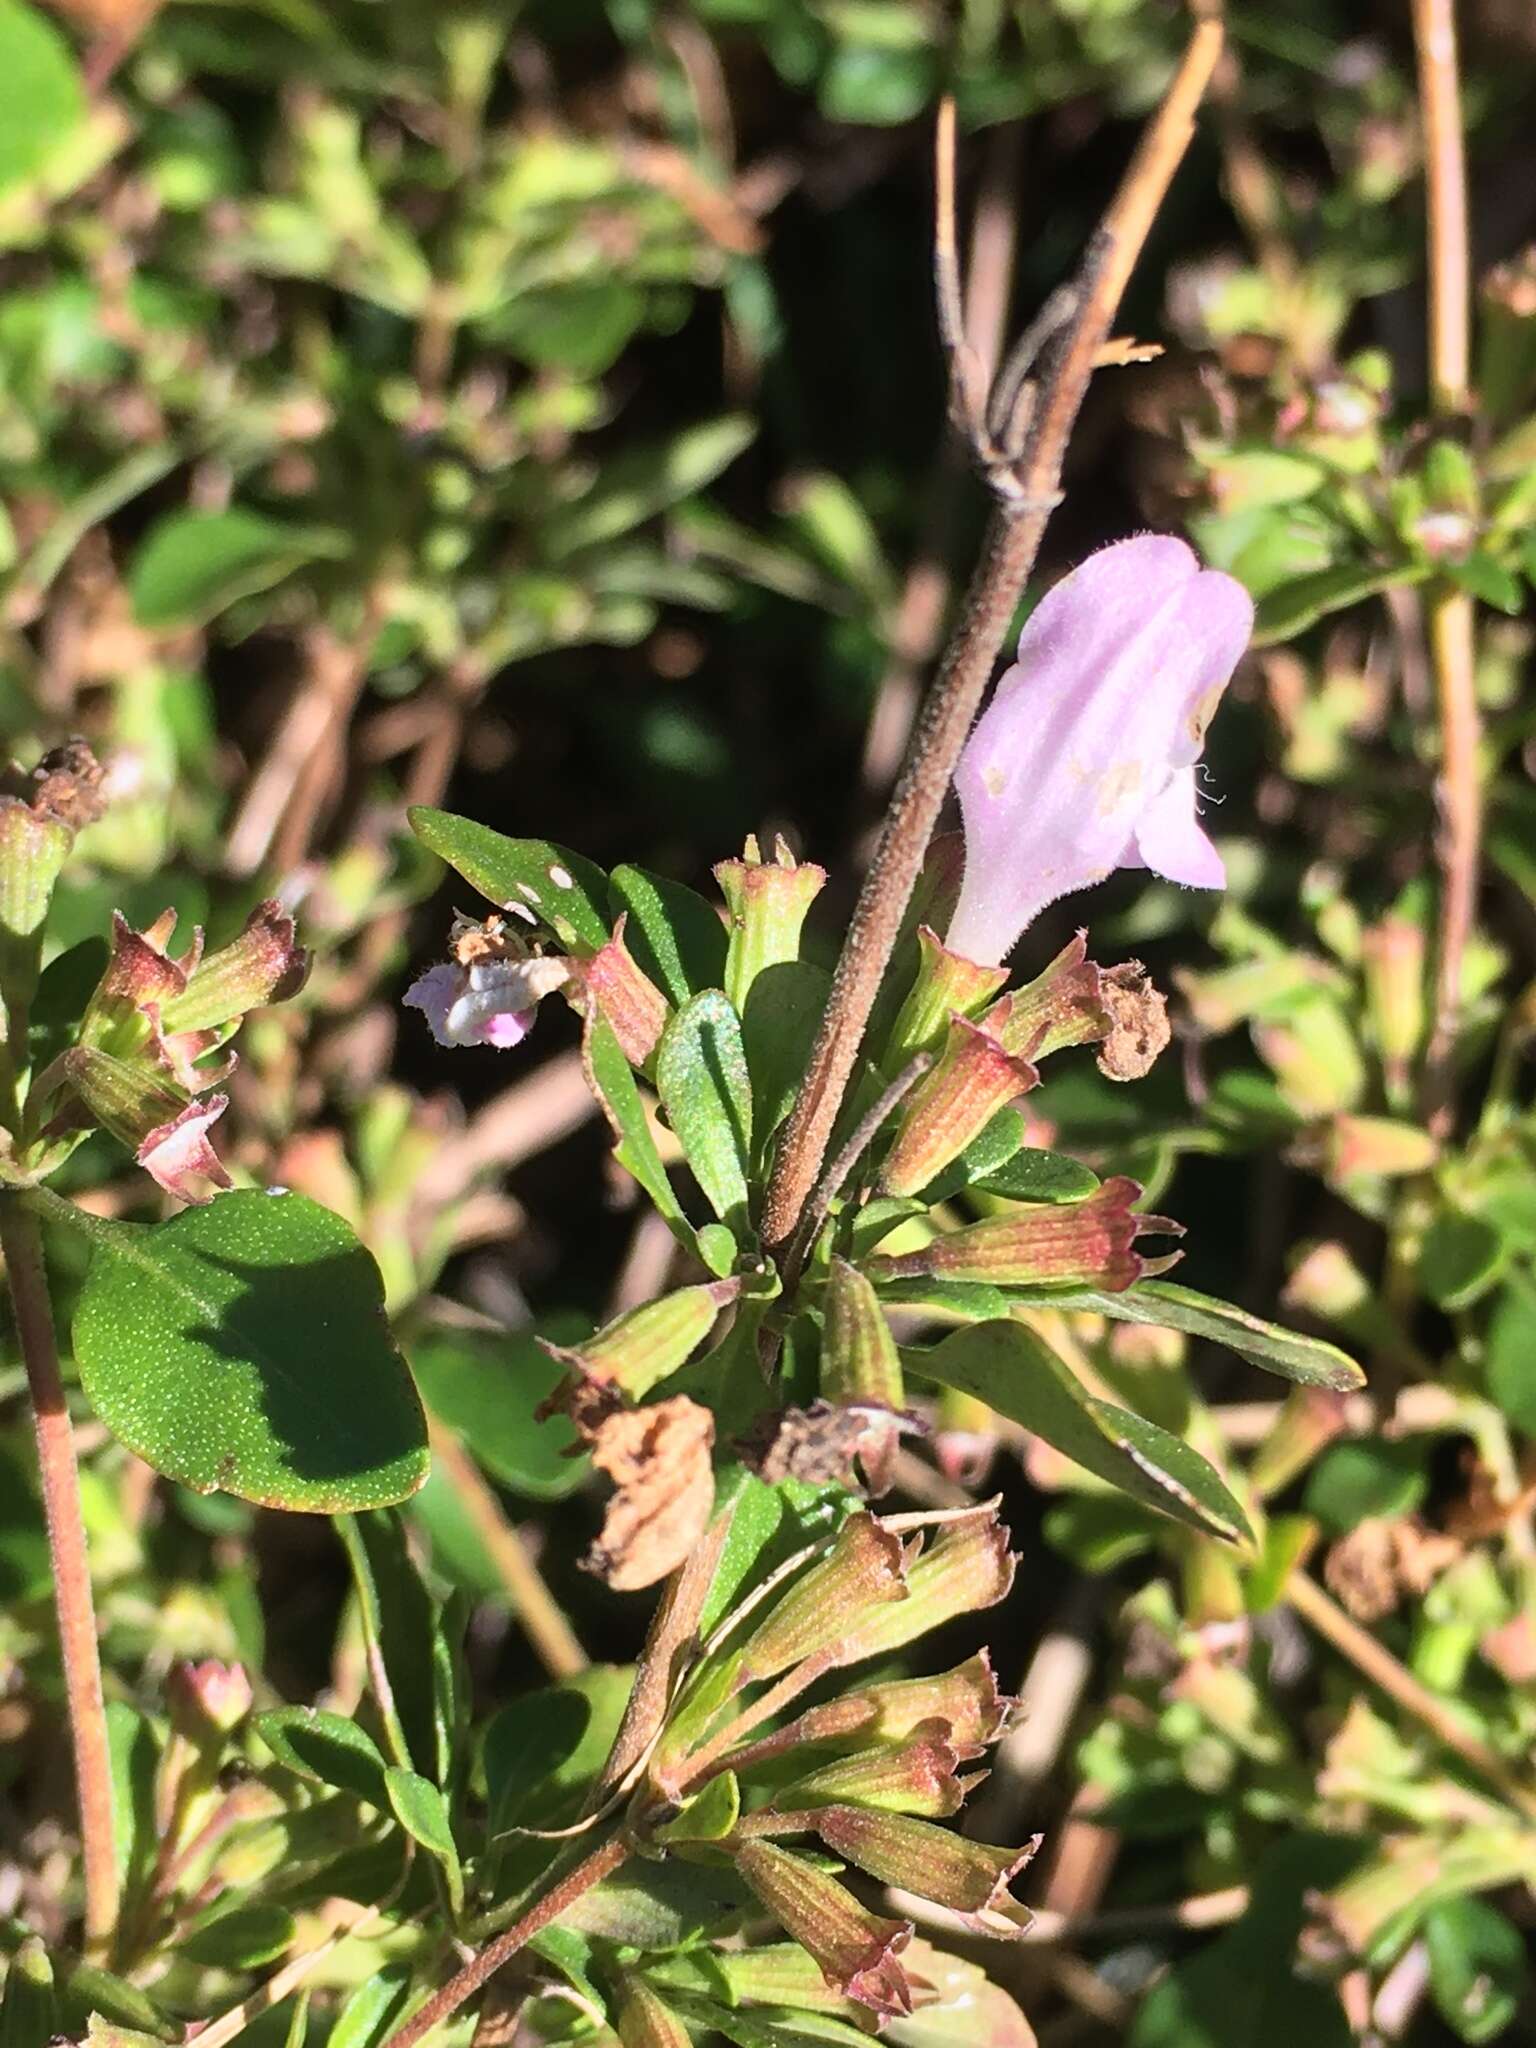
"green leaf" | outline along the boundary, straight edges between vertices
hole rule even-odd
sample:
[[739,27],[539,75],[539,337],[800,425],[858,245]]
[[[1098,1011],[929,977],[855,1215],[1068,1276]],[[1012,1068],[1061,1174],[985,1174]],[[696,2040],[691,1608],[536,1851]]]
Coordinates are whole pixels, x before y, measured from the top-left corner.
[[[493,1333],[475,1329],[435,1327],[409,1343],[409,1358],[418,1387],[431,1413],[461,1436],[477,1461],[498,1481],[530,1499],[560,1500],[583,1482],[590,1468],[585,1456],[568,1454],[579,1446],[575,1431],[563,1415],[536,1421],[535,1412],[564,1376],[564,1369],[526,1332]],[[574,1333],[547,1324],[546,1334],[557,1339]]]
[[1527,1435],[1536,1436],[1536,1279],[1521,1268],[1509,1275],[1489,1328],[1485,1368],[1489,1394],[1511,1421]]
[[770,1486],[739,1462],[724,1467],[717,1479],[716,1516],[730,1514],[729,1528],[698,1623],[700,1637],[707,1637],[721,1622],[741,1595],[782,1561],[835,1527],[841,1511],[852,1504],[839,1489],[789,1481]]
[[1474,552],[1462,561],[1445,565],[1451,580],[1474,596],[1507,615],[1517,616],[1524,607],[1524,595],[1517,575],[1488,553],[1480,550]]
[[369,1670],[389,1757],[396,1765],[428,1772],[445,1768],[434,1683],[434,1657],[437,1628],[431,1599],[410,1554],[401,1517],[392,1511],[337,1518],[336,1528],[351,1562],[365,1639],[369,1650]]
[[657,1829],[656,1840],[671,1844],[720,1841],[733,1833],[741,1814],[740,1790],[735,1773],[726,1770],[707,1782],[702,1792],[687,1802],[677,1816]]
[[1428,1951],[1431,1993],[1445,2023],[1465,2042],[1479,2044],[1496,2040],[1514,2020],[1531,1978],[1522,1934],[1503,1913],[1481,1899],[1465,1896],[1436,1905],[1425,1917],[1423,1931]]
[[1129,2031],[1128,2048],[1298,2048],[1350,2048],[1356,2039],[1332,1986],[1303,1977],[1295,1967],[1296,1944],[1305,1918],[1305,1896],[1336,1881],[1359,1857],[1359,1846],[1343,1839],[1294,1834],[1267,1851],[1257,1867],[1251,1904],[1235,1926],[1180,1963],[1154,1986],[1139,2009]]
[[99,1417],[120,1441],[160,1472],[203,1493],[221,1489],[268,1507],[343,1514],[408,1498],[429,1469],[425,1419],[405,1365],[388,1332],[378,1268],[346,1222],[303,1195],[236,1191],[154,1226],[91,1221],[92,1261],[75,1310],[74,1341],[83,1389]]
[[1324,1451],[1309,1475],[1304,1498],[1305,1513],[1318,1518],[1334,1535],[1346,1535],[1367,1518],[1404,1516],[1418,1506],[1427,1493],[1428,1481],[1424,1467],[1425,1447],[1422,1439],[1391,1442],[1363,1440],[1332,1445]]
[[1424,1293],[1441,1308],[1455,1311],[1469,1306],[1496,1285],[1507,1264],[1510,1249],[1504,1235],[1484,1217],[1447,1208],[1436,1215],[1425,1232],[1419,1254],[1418,1275]]
[[567,1683],[523,1696],[495,1714],[485,1728],[483,1758],[487,1792],[487,1833],[493,1841],[516,1828],[545,1829],[566,1825],[577,1817],[586,1792],[607,1760],[634,1683],[632,1667],[594,1666]]
[[385,1787],[391,1808],[405,1831],[438,1862],[444,1872],[452,1915],[457,1922],[463,1908],[463,1875],[446,1802],[435,1783],[408,1768],[390,1765],[385,1772]]
[[44,1943],[36,1936],[27,1936],[9,1960],[0,2001],[0,2048],[45,2048],[59,2029],[53,1972]]
[[141,626],[157,629],[185,627],[206,622],[238,600],[271,588],[308,561],[344,555],[348,544],[337,532],[286,523],[238,506],[215,512],[179,511],[166,515],[153,527],[136,552],[127,579],[135,617]]
[[614,540],[673,503],[699,490],[724,470],[755,437],[755,424],[747,416],[729,415],[688,430],[663,446],[635,450],[607,463],[588,495],[566,510],[545,518],[541,537],[546,559],[557,563],[581,550]]
[[708,990],[691,999],[676,1013],[661,1040],[656,1063],[657,1089],[665,1112],[695,1178],[717,1216],[731,1227],[739,1242],[747,1232],[747,1175],[752,1129],[751,1084],[738,1016],[722,990]]
[[155,1817],[155,1784],[161,1750],[152,1722],[125,1701],[110,1700],[105,1707],[112,1785],[113,1831],[120,1880],[131,1893],[152,1867],[160,1844]]
[[439,810],[417,805],[408,811],[409,821],[419,840],[504,911],[520,904],[551,929],[566,945],[588,952],[599,950],[610,937],[606,913],[608,878],[600,867],[567,849],[546,840],[509,838],[479,823]]
[[256,1715],[254,1726],[279,1763],[308,1779],[347,1792],[384,1812],[389,1806],[384,1780],[385,1760],[370,1736],[354,1721],[334,1712],[303,1706],[288,1706]]
[[69,44],[54,25],[22,0],[0,0],[0,192],[33,176],[83,118],[85,94]]
[[761,969],[750,984],[742,1017],[742,1039],[752,1084],[752,1125],[756,1170],[763,1170],[771,1140],[790,1111],[805,1075],[811,1048],[825,1009],[831,983],[831,974],[811,961],[780,961]]
[[724,922],[707,900],[688,887],[631,865],[620,865],[610,875],[610,906],[614,915],[627,914],[626,943],[639,968],[679,1007],[695,993],[722,984],[728,943]]
[[99,2014],[107,2020],[167,2042],[181,2042],[185,2026],[170,2017],[149,1994],[122,1977],[93,1964],[65,1961],[63,1953],[55,1953],[59,1982],[59,2002],[65,2031],[74,2038],[84,2036],[91,2014]]
[[668,1949],[713,1930],[749,1902],[745,1887],[729,1869],[696,1865],[671,1857],[663,1863],[633,1862],[575,1902],[561,1917],[561,1924],[607,1941],[648,1950]]
[[1232,1305],[1166,1281],[1143,1281],[1120,1294],[1078,1289],[1053,1294],[1051,1300],[1066,1308],[1088,1310],[1122,1321],[1177,1330],[1221,1344],[1264,1369],[1299,1384],[1323,1386],[1335,1391],[1352,1391],[1366,1384],[1362,1369],[1335,1345],[1273,1325]]
[[1243,1511],[1214,1470],[1189,1445],[1147,1420],[1087,1394],[1042,1338],[1018,1322],[985,1322],[954,1333],[930,1351],[904,1350],[903,1363],[917,1377],[970,1394],[1037,1435],[1088,1472],[1136,1500],[1190,1526],[1228,1540],[1251,1536]]
[[922,1201],[929,1206],[949,1200],[965,1188],[1008,1199],[1068,1203],[1082,1200],[1100,1186],[1099,1176],[1070,1156],[1025,1144],[1026,1121],[1016,1109],[1009,1107],[999,1111],[959,1157],[922,1191]]
[[1253,644],[1263,646],[1291,639],[1321,618],[1393,588],[1414,586],[1433,573],[1429,563],[1403,562],[1386,569],[1364,564],[1344,564],[1296,578],[1262,599],[1258,610]]
[[178,1945],[179,1954],[196,1965],[231,1970],[253,1969],[276,1960],[290,1948],[297,1934],[294,1916],[283,1907],[267,1904],[219,1906],[193,1923]]
[[608,1022],[595,1008],[589,1010],[583,1042],[583,1059],[587,1079],[617,1138],[613,1156],[636,1180],[680,1240],[691,1248],[694,1239],[656,1147],[636,1078]]
[[336,2017],[326,2043],[326,2048],[377,2048],[395,2028],[412,1994],[416,1974],[410,1963],[398,1962],[390,1964],[357,1986],[346,1999]]

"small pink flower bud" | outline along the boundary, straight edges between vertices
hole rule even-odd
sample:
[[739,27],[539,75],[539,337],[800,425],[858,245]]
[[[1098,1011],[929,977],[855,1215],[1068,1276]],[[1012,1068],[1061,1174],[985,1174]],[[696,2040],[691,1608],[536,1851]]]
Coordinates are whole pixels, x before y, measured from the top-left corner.
[[1017,1850],[982,1844],[909,1816],[848,1806],[832,1806],[815,1815],[816,1831],[831,1850],[881,1882],[895,1885],[966,1915],[980,1928],[996,1934],[1021,1933],[1030,1920],[1027,1911],[1007,1894],[1010,1881],[1032,1858],[1038,1846],[1038,1836]]
[[136,1151],[136,1160],[165,1191],[190,1205],[202,1205],[212,1200],[215,1190],[227,1190],[234,1185],[208,1138],[208,1131],[228,1107],[228,1097],[217,1095],[189,1104],[171,1120],[149,1132]]
[[258,1008],[289,999],[303,987],[309,968],[309,956],[297,942],[294,921],[274,899],[257,904],[238,937],[228,945],[188,966],[184,988],[162,1000],[159,1022],[167,1033],[201,1032],[231,1024]]
[[1389,1089],[1399,1094],[1406,1086],[1409,1068],[1422,1040],[1426,1017],[1425,994],[1426,941],[1422,927],[1407,918],[1388,917],[1362,934],[1361,955],[1368,1017],[1382,1060]]
[[961,1155],[1001,1108],[1039,1084],[1039,1072],[1028,1059],[1009,1051],[990,1030],[957,1015],[951,1020],[946,1047],[936,1066],[927,1074],[903,1106],[900,1126],[881,1173],[882,1191],[901,1197],[917,1193]]
[[776,1808],[791,1809],[827,1803],[843,1803],[898,1813],[944,1818],[957,1814],[977,1777],[960,1777],[958,1765],[979,1755],[979,1749],[956,1747],[945,1722],[923,1722],[898,1747],[868,1747],[820,1766],[774,1795]]
[[977,1013],[1007,980],[1006,968],[979,965],[946,948],[929,926],[923,926],[918,929],[919,963],[917,975],[896,1019],[883,1060],[885,1071],[894,1075],[917,1053],[928,1050],[943,1042],[953,1015],[968,1017]]
[[872,1515],[859,1512],[844,1522],[828,1555],[798,1577],[741,1649],[739,1670],[741,1684],[763,1681],[809,1658],[833,1654],[828,1668],[849,1660],[839,1653],[868,1609],[906,1602],[905,1556],[901,1540]]
[[815,1959],[829,1985],[878,2013],[905,2014],[912,2009],[912,1991],[898,1958],[912,1937],[911,1924],[880,1918],[863,1907],[830,1875],[807,1860],[764,1840],[741,1841],[735,1852],[735,1868],[764,1906]]
[[831,1261],[823,1303],[824,1330],[820,1364],[822,1391],[829,1401],[844,1403],[879,1403],[898,1413],[906,1404],[898,1350],[872,1285],[856,1268],[836,1256]]
[[1146,1261],[1132,1247],[1143,1233],[1181,1234],[1181,1226],[1169,1220],[1139,1214],[1131,1207],[1143,1192],[1136,1182],[1117,1175],[1080,1202],[1069,1204],[1014,1204],[1008,1214],[942,1235],[917,1252],[897,1256],[875,1255],[864,1268],[874,1281],[924,1277],[999,1285],[1089,1285],[1120,1292],[1163,1263]]
[[999,1522],[995,1505],[984,1505],[942,1525],[931,1547],[905,1566],[906,1598],[871,1610],[855,1624],[839,1645],[838,1664],[847,1666],[897,1649],[962,1614],[990,1607],[1005,1597],[1013,1582],[1014,1560],[1008,1549],[1008,1534]]
[[955,777],[965,828],[966,868],[961,897],[945,941],[950,948],[984,964],[1001,961],[1040,911],[1059,897],[1097,882],[1120,866],[1143,866],[1185,885],[1220,889],[1225,879],[1222,861],[1197,822],[1197,767],[1209,720],[1252,633],[1253,603],[1233,577],[1202,569],[1189,547],[1172,537],[1146,535],[1103,549],[1054,587],[1032,613],[1021,635],[1017,664],[1006,671],[964,750]]
[[1000,1692],[988,1653],[983,1650],[949,1672],[938,1676],[890,1681],[862,1688],[857,1697],[873,1706],[876,1717],[871,1732],[885,1742],[906,1736],[923,1723],[940,1720],[948,1727],[950,1741],[963,1748],[983,1747],[995,1741],[1005,1730],[1015,1702]]
[[581,1009],[593,1003],[609,1024],[626,1058],[636,1067],[644,1067],[654,1053],[671,1013],[667,1000],[632,959],[624,939],[626,917],[621,915],[607,944],[590,957],[572,965],[570,993]]
[[692,2040],[687,2027],[674,2009],[639,1975],[624,1973],[614,2028],[622,2048],[692,2048]]
[[166,1679],[167,1705],[174,1727],[200,1746],[212,1736],[223,1737],[232,1732],[250,1712],[253,1696],[250,1681],[242,1666],[210,1659],[173,1665]]

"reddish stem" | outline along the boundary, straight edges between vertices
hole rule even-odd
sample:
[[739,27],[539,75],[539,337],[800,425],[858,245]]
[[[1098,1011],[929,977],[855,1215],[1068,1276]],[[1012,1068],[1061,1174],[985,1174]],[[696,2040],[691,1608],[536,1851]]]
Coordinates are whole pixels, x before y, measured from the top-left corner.
[[114,1835],[111,1769],[94,1607],[73,1438],[59,1367],[49,1289],[38,1224],[14,1193],[0,1195],[0,1239],[20,1346],[31,1394],[78,1800],[85,1885],[85,1948],[93,1960],[106,1956],[117,1921],[119,1896]]

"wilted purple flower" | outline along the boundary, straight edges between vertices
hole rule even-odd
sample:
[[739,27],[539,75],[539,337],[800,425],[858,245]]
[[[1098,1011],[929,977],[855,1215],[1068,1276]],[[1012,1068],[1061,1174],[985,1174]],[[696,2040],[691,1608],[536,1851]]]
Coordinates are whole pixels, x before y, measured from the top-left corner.
[[1211,716],[1252,631],[1253,605],[1242,585],[1219,571],[1202,570],[1194,553],[1177,538],[1145,534],[1094,554],[1046,595],[1023,629],[1017,655],[964,749],[955,778],[963,815],[966,856],[963,889],[945,941],[950,949],[982,964],[1001,961],[1039,912],[1057,898],[1101,880],[1116,868],[1141,866],[1189,886],[1220,888],[1226,879],[1221,858],[1197,822],[1196,765]]
[[521,959],[483,959],[466,966],[453,962],[436,965],[417,978],[405,994],[404,1004],[421,1009],[438,1044],[448,1046],[490,1045],[504,1050],[520,1043],[532,1026],[539,1000],[569,979],[569,963],[557,957]]

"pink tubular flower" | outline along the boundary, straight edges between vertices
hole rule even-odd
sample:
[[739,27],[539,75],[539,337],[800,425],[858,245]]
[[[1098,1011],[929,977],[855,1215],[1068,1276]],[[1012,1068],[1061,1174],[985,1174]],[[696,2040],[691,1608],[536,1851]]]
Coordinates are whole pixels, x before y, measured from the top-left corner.
[[1142,866],[1185,885],[1220,889],[1226,878],[1221,858],[1197,822],[1196,766],[1210,719],[1251,634],[1254,608],[1246,591],[1230,575],[1202,569],[1194,553],[1177,538],[1147,534],[1103,549],[1055,586],[1032,614],[1021,635],[1016,664],[1007,670],[963,751],[955,777],[964,823],[966,862],[962,890],[945,944],[979,964],[1000,962],[1043,907],[1122,868]]

